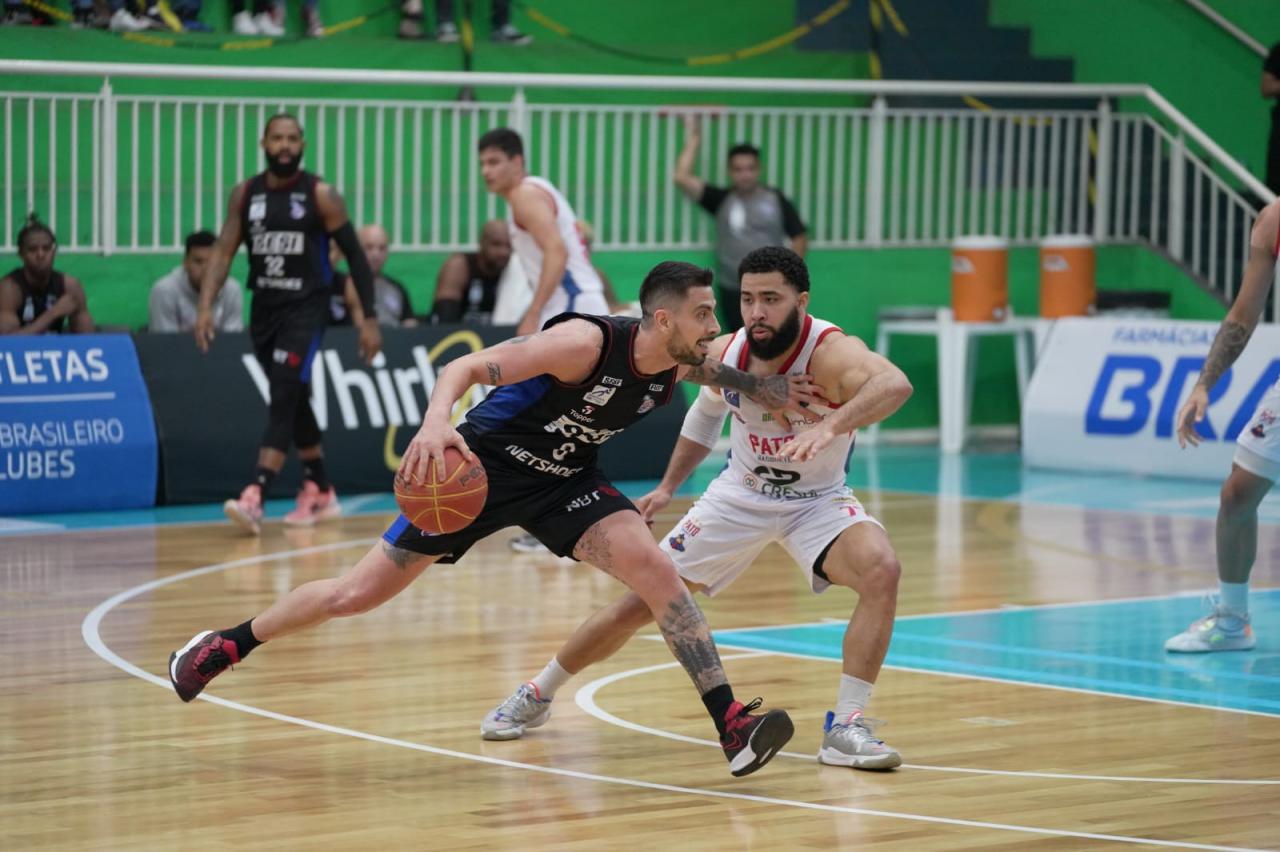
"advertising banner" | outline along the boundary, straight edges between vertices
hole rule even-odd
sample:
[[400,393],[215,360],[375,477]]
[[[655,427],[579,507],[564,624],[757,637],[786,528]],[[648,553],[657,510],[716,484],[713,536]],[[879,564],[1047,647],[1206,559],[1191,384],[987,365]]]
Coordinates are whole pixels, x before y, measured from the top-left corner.
[[[419,426],[439,367],[455,358],[510,338],[515,330],[507,327],[434,326],[408,329],[383,328],[383,350],[372,365],[365,365],[357,355],[357,333],[348,327],[328,330],[311,370],[312,404],[323,435],[327,471],[341,494],[389,491],[403,451]],[[162,455],[163,500],[168,503],[213,502],[236,496],[252,476],[266,423],[269,390],[266,376],[253,356],[247,334],[220,334],[207,355],[199,353],[190,335],[137,335],[136,342],[156,411]],[[608,442],[601,450],[601,466],[615,479],[660,478],[678,434],[684,411],[682,395],[677,400]],[[271,496],[289,496],[300,480],[296,457],[291,456]],[[490,388],[476,385],[454,411],[457,417],[484,398]]]
[[1237,436],[1251,421],[1265,392],[1280,379],[1280,328],[1265,324],[1258,327],[1243,354],[1212,390],[1207,415],[1198,430],[1205,440],[1198,448],[1178,449],[1175,416],[1193,388],[1218,328],[1218,323],[1161,320],[1073,318],[1058,320],[1037,363],[1023,410],[1023,458],[1031,466],[1072,470],[1111,471],[1220,480],[1229,473]]
[[131,338],[123,335],[0,336],[0,512],[25,513],[150,507],[156,501],[157,443],[151,407]]

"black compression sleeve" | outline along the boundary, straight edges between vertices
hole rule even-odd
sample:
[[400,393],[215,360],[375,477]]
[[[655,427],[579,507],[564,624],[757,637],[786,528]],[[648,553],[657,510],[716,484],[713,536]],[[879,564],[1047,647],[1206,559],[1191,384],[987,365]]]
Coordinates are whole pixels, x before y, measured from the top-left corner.
[[347,261],[351,277],[359,297],[366,319],[375,318],[374,307],[374,284],[372,270],[359,243],[354,229],[349,221],[330,234],[338,245]]

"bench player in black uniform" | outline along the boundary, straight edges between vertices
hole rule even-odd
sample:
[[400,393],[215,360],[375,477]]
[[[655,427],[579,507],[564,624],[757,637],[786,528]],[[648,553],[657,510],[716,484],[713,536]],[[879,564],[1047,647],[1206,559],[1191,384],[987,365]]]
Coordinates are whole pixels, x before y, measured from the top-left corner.
[[52,231],[32,214],[18,234],[17,243],[21,265],[0,279],[0,334],[30,335],[61,332],[93,333],[95,325],[87,306],[87,300],[82,284],[75,278],[53,269],[56,252],[56,240]]
[[347,259],[366,319],[359,331],[359,353],[368,362],[381,349],[381,338],[373,306],[373,275],[339,194],[333,187],[300,168],[304,145],[302,128],[294,116],[282,114],[269,119],[262,142],[268,170],[236,186],[231,193],[228,214],[201,283],[200,301],[194,334],[201,351],[207,351],[214,336],[213,304],[240,243],[244,242],[251,260],[247,286],[253,293],[250,315],[250,332],[256,357],[268,377],[270,390],[268,422],[259,451],[255,477],[236,500],[228,500],[223,508],[229,518],[251,534],[259,534],[264,500],[287,457],[291,443],[297,447],[305,478],[294,509],[284,517],[287,524],[308,525],[340,515],[340,508],[324,467],[320,430],[310,403],[310,372],[327,320],[330,281],[329,238],[334,239]]
[[[595,464],[600,444],[668,401],[679,379],[741,390],[776,410],[813,399],[807,377],[752,376],[705,357],[717,331],[710,271],[682,262],[663,262],[649,273],[640,290],[643,319],[562,314],[549,320],[540,331],[448,362],[438,377],[423,423],[405,453],[399,473],[422,482],[431,464],[443,465],[444,448],[452,446],[484,463],[489,479],[488,501],[473,524],[454,534],[428,535],[399,517],[351,571],[337,578],[310,582],[293,590],[259,616],[229,630],[201,632],[170,658],[170,678],[181,699],[191,701],[215,675],[243,659],[257,644],[339,617],[365,612],[392,598],[434,562],[455,562],[478,540],[506,526],[520,525],[556,554],[589,562],[625,583],[648,604],[673,654],[689,673],[718,729],[733,775],[745,775],[765,764],[792,735],[792,722],[783,710],[754,715],[759,699],[746,705],[734,700],[705,618],[629,499],[617,491]],[[448,419],[454,404],[475,382],[499,386],[455,431]]]

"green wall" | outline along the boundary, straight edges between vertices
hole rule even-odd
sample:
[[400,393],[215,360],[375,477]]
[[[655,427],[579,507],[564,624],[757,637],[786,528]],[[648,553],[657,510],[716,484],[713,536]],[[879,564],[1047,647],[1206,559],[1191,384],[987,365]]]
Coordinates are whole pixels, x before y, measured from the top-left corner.
[[[1270,108],[1259,92],[1262,60],[1191,7],[1178,0],[991,0],[991,23],[1031,28],[1033,54],[1053,57],[1070,56],[1075,62],[1075,81],[1082,83],[1145,83],[1151,85],[1261,179],[1264,174]],[[1266,44],[1280,39],[1280,16],[1274,3],[1263,0],[1219,0],[1215,5]]]
[[[473,70],[499,72],[846,78],[867,76],[867,55],[844,52],[800,51],[788,45],[733,62],[690,66],[686,58],[727,53],[763,43],[794,29],[794,3],[763,0],[700,4],[693,15],[687,2],[656,0],[638,4],[582,2],[578,0],[542,0],[530,5],[572,30],[567,37],[533,22],[518,5],[512,20],[536,40],[523,48],[492,44],[488,39],[489,2],[476,2],[477,37]],[[401,41],[394,34],[399,18],[394,8],[359,27],[321,40],[286,39],[266,49],[223,50],[223,43],[249,47],[259,40],[216,34],[150,34],[153,39],[175,39],[181,44],[169,47],[128,40],[117,34],[56,28],[0,28],[0,56],[12,59],[421,70],[463,70],[461,46]],[[601,102],[678,103],[764,103],[755,95],[703,97],[646,91],[637,93],[605,92],[584,98]],[[270,93],[296,97],[320,93],[337,97],[370,95],[368,86],[328,84],[322,88],[272,83]],[[331,25],[359,14],[373,14],[370,0],[321,0],[320,11]],[[195,94],[262,95],[261,84],[237,83],[217,84],[182,83],[178,91]],[[397,87],[376,92],[378,97],[455,97],[456,90]],[[225,30],[229,17],[226,0],[206,0],[202,20]],[[129,92],[175,92],[172,82],[120,81],[116,88]],[[50,81],[29,77],[0,78],[0,89],[43,89]],[[543,90],[529,93],[531,101],[561,102],[568,91]],[[512,90],[479,90],[480,99],[509,100]],[[797,99],[796,104],[851,103],[849,97]],[[94,91],[101,81],[83,80],[76,84],[81,91]],[[296,3],[289,3],[291,28],[296,28]],[[578,35],[623,53],[589,46]],[[429,24],[435,4],[426,0]],[[633,58],[628,52],[650,56],[652,60]]]

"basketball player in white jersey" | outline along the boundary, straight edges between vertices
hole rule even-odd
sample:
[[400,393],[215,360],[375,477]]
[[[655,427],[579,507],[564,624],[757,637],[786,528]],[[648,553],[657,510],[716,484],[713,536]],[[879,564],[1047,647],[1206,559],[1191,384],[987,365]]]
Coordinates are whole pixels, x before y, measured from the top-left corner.
[[532,301],[517,327],[517,336],[528,335],[538,331],[547,319],[567,311],[600,315],[609,314],[600,279],[588,259],[585,246],[577,229],[575,213],[563,195],[547,180],[527,175],[522,139],[518,133],[508,128],[498,128],[487,132],[477,142],[481,173],[488,190],[504,197],[510,208],[509,224],[513,251],[533,288]]
[[[1280,382],[1265,393],[1252,420],[1239,434],[1231,471],[1222,486],[1216,528],[1216,550],[1220,594],[1213,611],[1166,641],[1165,651],[1184,653],[1251,650],[1256,645],[1248,607],[1249,582],[1257,547],[1258,506],[1280,477]],[[1263,208],[1252,229],[1248,259],[1238,294],[1217,332],[1197,382],[1177,418],[1179,446],[1197,446],[1203,438],[1198,425],[1204,420],[1212,388],[1243,352],[1264,311],[1275,277],[1280,246],[1280,199]]]
[[[888,648],[896,609],[899,563],[884,528],[864,510],[844,481],[856,429],[887,419],[910,397],[912,386],[900,370],[837,327],[808,314],[809,282],[804,260],[788,249],[768,246],[749,253],[739,268],[744,329],[718,339],[712,348],[726,363],[760,376],[782,373],[812,374],[825,402],[809,407],[805,422],[783,421],[738,393],[702,392],[689,411],[662,483],[636,503],[647,520],[669,503],[675,491],[710,453],[729,414],[731,450],[726,468],[660,544],[690,588],[714,596],[732,583],[770,542],[778,542],[793,556],[816,593],[836,584],[851,588],[860,596],[843,640],[843,671],[834,710],[828,712],[818,756],[821,763],[867,769],[889,769],[902,764],[899,753],[876,738],[864,712]],[[542,671],[482,720],[482,737],[493,740],[515,739],[547,721],[555,691],[581,669],[614,653],[651,618],[641,598],[630,593],[588,618]]]

